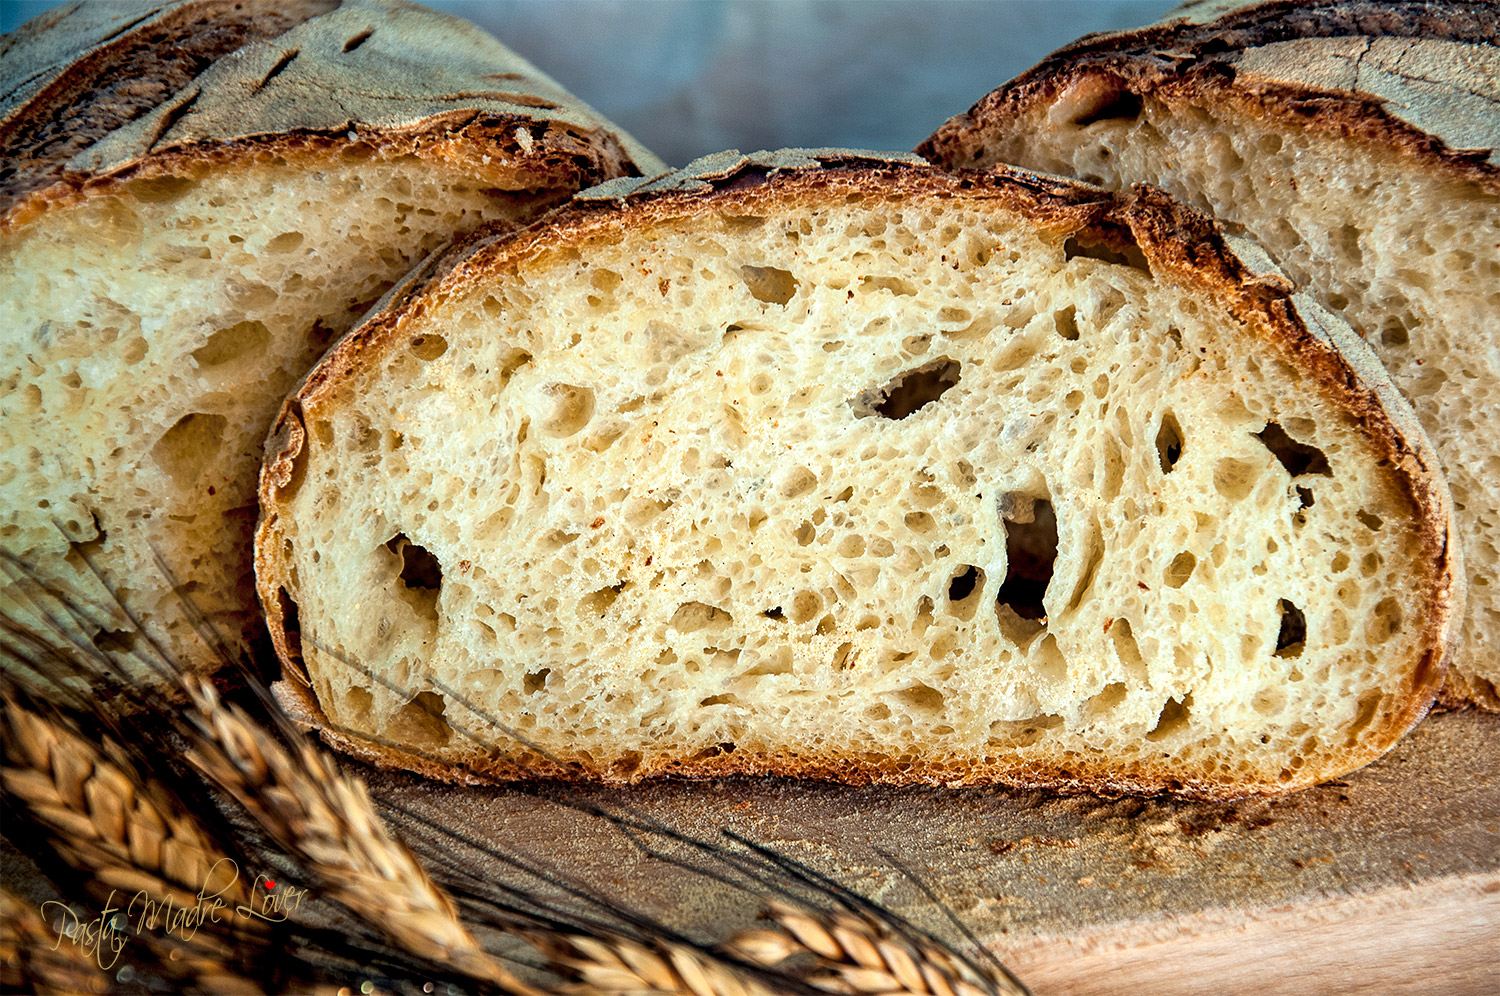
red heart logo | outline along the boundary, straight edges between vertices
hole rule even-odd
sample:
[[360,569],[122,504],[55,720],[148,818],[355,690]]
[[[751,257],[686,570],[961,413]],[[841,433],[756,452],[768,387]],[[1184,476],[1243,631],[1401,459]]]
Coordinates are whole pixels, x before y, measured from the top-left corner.
[[276,884],[274,881],[269,880],[265,880],[264,884],[267,889],[273,889]]

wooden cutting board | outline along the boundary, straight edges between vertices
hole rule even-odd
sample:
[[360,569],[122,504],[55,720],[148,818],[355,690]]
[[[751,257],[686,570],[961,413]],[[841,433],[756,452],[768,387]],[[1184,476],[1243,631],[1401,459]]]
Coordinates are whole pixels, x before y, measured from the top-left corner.
[[[401,774],[364,769],[375,797],[416,846],[435,839],[424,818],[506,855],[522,856],[700,936],[720,937],[754,922],[758,899],[651,857],[604,820],[558,804],[565,800],[656,820],[703,840],[719,840],[726,829],[774,847],[899,912],[944,939],[958,940],[942,909],[883,854],[900,861],[1038,994],[1256,994],[1500,993],[1500,716],[1457,713],[1433,716],[1383,760],[1345,779],[1281,799],[1212,804],[1153,799],[1108,800],[989,789],[860,789],[772,779],[734,779],[613,789],[549,786],[540,791],[442,786]],[[503,882],[516,876],[500,859],[457,846],[452,852],[471,870]]]

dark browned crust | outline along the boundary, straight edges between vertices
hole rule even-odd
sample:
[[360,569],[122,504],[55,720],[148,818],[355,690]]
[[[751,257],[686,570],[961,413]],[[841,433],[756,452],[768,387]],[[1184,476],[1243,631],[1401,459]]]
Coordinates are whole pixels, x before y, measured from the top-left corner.
[[[52,211],[91,197],[112,194],[129,181],[201,176],[214,171],[282,163],[309,169],[341,160],[394,159],[409,155],[461,169],[480,179],[488,176],[497,183],[496,192],[508,192],[518,178],[525,181],[516,194],[556,190],[555,200],[619,169],[632,169],[622,160],[619,142],[610,135],[587,136],[572,129],[523,118],[456,112],[425,120],[417,127],[400,130],[350,126],[337,132],[306,132],[261,136],[230,143],[206,143],[169,149],[102,174],[64,172],[56,182],[18,198],[0,218],[0,235],[25,227]],[[524,148],[515,136],[522,128],[532,140]]]
[[[0,76],[0,233],[119,178],[186,174],[246,158],[374,145],[393,155],[414,154],[447,160],[480,176],[517,170],[537,170],[542,185],[576,189],[615,176],[660,172],[664,165],[517,55],[464,21],[401,2],[372,3],[361,0],[169,0],[118,11],[83,6],[49,13],[0,40],[9,60]],[[447,47],[417,53],[405,40],[410,31],[451,35]],[[401,77],[401,60],[430,59],[431,75],[415,82]]]
[[60,70],[0,123],[0,158],[7,164],[0,172],[0,210],[28,191],[38,189],[63,177],[67,160],[110,132],[151,111],[183,89],[208,65],[253,41],[266,41],[337,5],[326,1],[247,5],[220,2],[181,7],[156,17],[152,8],[141,7],[136,22]]
[[1172,107],[1186,104],[1225,105],[1247,115],[1341,139],[1359,141],[1394,154],[1407,156],[1447,175],[1500,192],[1500,164],[1491,161],[1491,150],[1458,149],[1389,113],[1382,99],[1361,93],[1286,84],[1258,83],[1252,87],[1237,86],[1235,63],[1245,49],[1299,39],[1354,37],[1387,37],[1435,40],[1493,46],[1500,45],[1500,5],[1452,0],[1322,0],[1310,3],[1281,0],[1241,8],[1208,23],[1167,22],[1139,29],[1088,36],[1047,56],[1039,64],[977,101],[970,110],[949,120],[917,148],[917,153],[932,162],[961,167],[970,164],[976,138],[996,122],[1016,121],[1051,103],[1085,79],[1104,89],[1157,98]]
[[[1446,487],[1435,456],[1411,413],[1370,355],[1352,361],[1301,316],[1285,277],[1256,275],[1231,251],[1216,223],[1149,186],[1122,197],[1089,185],[1014,168],[956,173],[866,155],[821,152],[806,166],[777,168],[747,157],[707,174],[685,172],[647,184],[622,184],[622,197],[583,197],[520,233],[478,235],[430,262],[327,354],[282,407],[268,442],[260,493],[262,512],[256,543],[257,586],[285,678],[277,687],[283,703],[334,747],[381,766],[407,768],[429,777],[469,784],[550,777],[629,783],[656,776],[788,775],[857,784],[996,784],[1102,794],[1167,792],[1188,798],[1220,799],[1281,793],[1353,770],[1386,752],[1427,713],[1441,684],[1461,618],[1464,583]],[[384,352],[404,340],[403,331],[444,298],[529,259],[668,220],[720,213],[754,213],[851,196],[985,199],[1022,214],[1060,239],[1072,235],[1117,249],[1137,246],[1156,275],[1166,273],[1223,301],[1249,333],[1262,338],[1303,369],[1370,434],[1414,514],[1432,575],[1414,582],[1424,587],[1430,609],[1423,617],[1416,658],[1406,664],[1410,692],[1401,707],[1341,765],[1306,769],[1290,782],[1181,777],[1111,766],[1107,758],[1074,770],[1025,763],[1002,768],[978,762],[918,762],[902,768],[881,760],[828,756],[766,756],[747,751],[629,767],[587,769],[532,754],[519,763],[479,749],[464,764],[442,760],[333,725],[318,703],[298,652],[303,637],[281,602],[286,596],[278,524],[282,495],[304,471],[304,412],[330,401],[364,370],[378,368]],[[1350,346],[1364,348],[1346,326]]]

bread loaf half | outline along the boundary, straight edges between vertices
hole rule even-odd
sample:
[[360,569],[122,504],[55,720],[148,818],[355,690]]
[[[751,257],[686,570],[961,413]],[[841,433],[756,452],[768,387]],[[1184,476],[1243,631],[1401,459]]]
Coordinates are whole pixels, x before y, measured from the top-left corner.
[[941,127],[919,150],[937,163],[980,167],[1002,162],[1073,175],[1122,190],[1139,181],[1158,185],[1257,240],[1283,270],[1323,304],[1348,319],[1377,351],[1437,446],[1449,478],[1470,574],[1468,616],[1444,696],[1451,705],[1469,701],[1500,709],[1500,248],[1500,4],[1342,0],[1316,3],[1198,4],[1160,26],[1088,38],[1060,51]]
[[[410,267],[453,234],[487,223],[521,223],[585,185],[661,165],[539,72],[471,25],[398,0],[78,5],[49,12],[0,42],[4,57],[0,108],[0,405],[0,548],[12,583],[22,562],[47,585],[93,601],[103,599],[90,561],[171,654],[191,668],[214,660],[176,596],[184,590],[230,640],[260,632],[251,565],[256,480],[265,434],[278,405],[313,361]],[[37,610],[26,590],[13,583],[0,590],[0,612],[22,622]],[[102,646],[124,651],[139,636],[101,623],[87,633]]]
[[959,176],[901,159],[829,151],[717,156],[651,184],[615,180],[520,235],[475,240],[414,281],[330,352],[281,411],[262,478],[256,577],[294,701],[340,745],[375,759],[468,778],[570,775],[626,781],[659,774],[780,773],[859,781],[1035,784],[1224,795],[1285,790],[1350,770],[1389,748],[1429,707],[1461,598],[1445,488],[1420,430],[1370,354],[1343,323],[1231,248],[1209,221],[1148,189],[1123,199],[1089,186],[1015,170]]

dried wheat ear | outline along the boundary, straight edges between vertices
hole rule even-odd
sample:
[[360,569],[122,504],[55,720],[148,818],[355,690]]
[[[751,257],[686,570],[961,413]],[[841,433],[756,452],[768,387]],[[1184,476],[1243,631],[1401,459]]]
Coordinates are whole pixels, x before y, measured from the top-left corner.
[[581,205],[522,236],[470,245],[336,348],[286,407],[263,481],[257,572],[277,644],[299,682],[304,667],[330,737],[351,750],[440,774],[451,764],[502,778],[554,772],[625,780],[663,773],[776,772],[858,780],[1024,783],[1219,794],[1286,789],[1349,770],[1386,750],[1428,707],[1461,594],[1448,545],[1446,493],[1416,422],[1347,325],[1246,266],[1206,221],[1154,194],[1123,202],[1094,189],[1021,173],[961,178],[905,163],[851,164],[786,155],[658,182],[623,200]]

